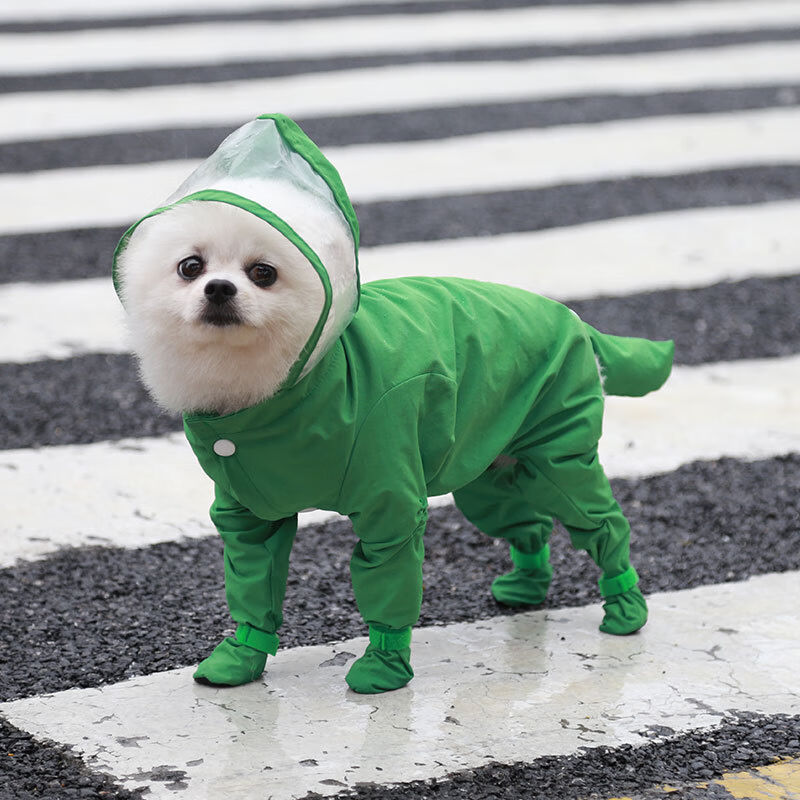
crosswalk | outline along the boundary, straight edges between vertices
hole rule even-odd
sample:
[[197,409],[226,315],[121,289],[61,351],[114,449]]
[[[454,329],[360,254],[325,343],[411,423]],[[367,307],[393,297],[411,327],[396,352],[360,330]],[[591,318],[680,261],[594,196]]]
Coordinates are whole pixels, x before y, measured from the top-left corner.
[[[0,491],[4,513],[0,550],[0,798],[86,797],[287,798],[333,795],[381,798],[659,796],[667,785],[697,792],[699,783],[800,755],[799,601],[800,562],[800,6],[792,0],[453,0],[204,0],[7,2],[0,9]],[[267,110],[296,116],[340,170],[362,223],[362,280],[408,275],[451,275],[504,282],[556,297],[608,332],[676,339],[676,369],[664,390],[642,399],[609,398],[600,455],[634,529],[633,556],[652,616],[642,634],[622,640],[601,635],[594,569],[559,536],[553,542],[554,583],[544,608],[510,615],[490,600],[488,583],[508,565],[505,549],[471,529],[446,497],[432,498],[423,618],[414,635],[416,677],[407,689],[370,699],[347,693],[342,674],[365,645],[346,570],[352,536],[347,521],[327,512],[305,512],[293,557],[281,649],[261,682],[227,692],[194,685],[192,669],[227,629],[219,544],[206,514],[212,490],[180,433],[180,419],[159,412],[140,388],[109,271],[112,246],[128,223],[159,203],[229,130]]]

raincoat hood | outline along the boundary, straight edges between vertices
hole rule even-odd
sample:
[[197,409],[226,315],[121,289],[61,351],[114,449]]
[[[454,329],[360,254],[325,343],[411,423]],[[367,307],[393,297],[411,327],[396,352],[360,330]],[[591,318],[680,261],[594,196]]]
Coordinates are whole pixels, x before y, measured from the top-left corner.
[[311,370],[350,323],[359,303],[360,287],[358,268],[359,227],[355,213],[338,172],[297,124],[281,114],[265,114],[242,126],[227,137],[213,154],[199,165],[165,203],[140,219],[125,232],[116,248],[112,272],[115,290],[120,296],[120,285],[117,267],[120,255],[142,221],[184,202],[195,201],[217,201],[237,206],[260,218],[284,235],[308,260],[318,275],[325,294],[324,306],[313,332],[287,377],[284,386],[291,386]]

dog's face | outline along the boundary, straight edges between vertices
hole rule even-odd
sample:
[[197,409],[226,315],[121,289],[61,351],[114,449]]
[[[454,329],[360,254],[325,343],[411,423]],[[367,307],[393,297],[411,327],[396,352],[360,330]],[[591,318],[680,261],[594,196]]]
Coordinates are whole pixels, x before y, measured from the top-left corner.
[[324,290],[318,274],[299,250],[272,226],[248,212],[224,203],[202,201],[179,206],[143,221],[120,257],[118,265],[122,298],[130,320],[134,348],[139,356],[144,380],[161,405],[183,411],[200,408],[219,410],[256,402],[278,387],[314,330],[324,303]]
[[323,297],[322,285],[314,269],[296,247],[271,226],[248,212],[228,204],[204,201],[177,207],[143,222],[121,259],[121,276],[124,304],[132,314],[145,314],[159,323],[169,320],[171,325],[180,325],[183,330],[172,329],[172,335],[188,334],[202,341],[225,340],[246,342],[250,337],[259,338],[266,327],[277,332],[289,321],[311,316],[316,323]]

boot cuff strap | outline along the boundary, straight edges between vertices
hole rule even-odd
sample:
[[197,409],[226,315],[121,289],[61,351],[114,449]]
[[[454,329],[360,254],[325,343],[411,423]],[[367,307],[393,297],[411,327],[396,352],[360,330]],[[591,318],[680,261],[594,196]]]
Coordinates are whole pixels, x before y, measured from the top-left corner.
[[634,587],[638,582],[638,575],[631,565],[626,571],[619,575],[612,578],[601,577],[598,582],[602,597],[609,597],[623,593]]
[[373,626],[369,626],[369,640],[372,645],[378,649],[389,651],[402,650],[410,647],[411,641],[411,627],[397,630],[384,629]]
[[240,643],[248,646],[260,652],[275,656],[278,648],[279,639],[276,634],[262,631],[246,623],[240,623],[237,628],[236,633],[236,640]]
[[523,553],[518,550],[512,545],[510,549],[511,562],[517,567],[524,570],[537,570],[549,563],[550,555],[550,549],[547,543],[542,549],[535,553]]

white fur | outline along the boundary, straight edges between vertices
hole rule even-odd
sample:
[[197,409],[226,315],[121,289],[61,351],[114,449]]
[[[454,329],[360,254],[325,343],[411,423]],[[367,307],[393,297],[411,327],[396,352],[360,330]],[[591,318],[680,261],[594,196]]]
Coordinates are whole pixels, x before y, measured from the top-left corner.
[[[271,225],[248,212],[222,202],[199,201],[182,204],[141,222],[118,261],[122,300],[128,315],[133,349],[138,358],[143,381],[157,402],[166,409],[185,413],[199,411],[229,414],[272,396],[282,384],[314,329],[324,306],[324,290],[318,274],[299,250]],[[228,279],[238,288],[232,300],[241,322],[221,327],[203,321],[201,314],[207,303],[204,287],[211,278]],[[244,270],[258,261],[276,266],[279,278],[271,287],[256,287]],[[205,261],[205,272],[190,282],[176,272],[179,261],[196,254]]]

